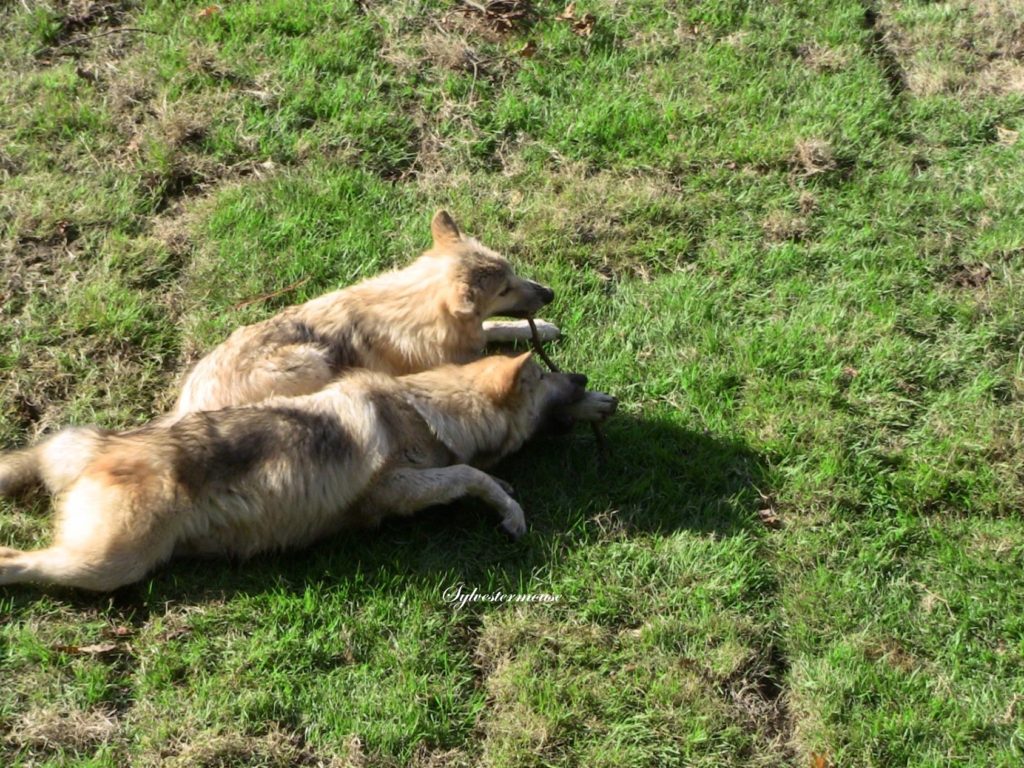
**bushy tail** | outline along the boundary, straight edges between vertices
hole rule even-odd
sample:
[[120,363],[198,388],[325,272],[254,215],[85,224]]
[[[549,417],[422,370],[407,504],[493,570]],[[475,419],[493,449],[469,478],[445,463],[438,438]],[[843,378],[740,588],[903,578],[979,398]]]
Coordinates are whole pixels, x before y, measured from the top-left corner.
[[36,446],[0,454],[0,496],[8,495],[24,487],[41,480],[39,455]]
[[69,486],[78,477],[93,458],[109,432],[92,427],[72,427],[61,431],[33,446],[0,454],[0,496],[12,493],[32,483],[43,483],[51,493],[59,493]]
[[39,457],[38,474],[49,491],[54,494],[61,493],[77,479],[92,460],[110,432],[94,427],[71,427],[60,431],[36,446],[36,450]]

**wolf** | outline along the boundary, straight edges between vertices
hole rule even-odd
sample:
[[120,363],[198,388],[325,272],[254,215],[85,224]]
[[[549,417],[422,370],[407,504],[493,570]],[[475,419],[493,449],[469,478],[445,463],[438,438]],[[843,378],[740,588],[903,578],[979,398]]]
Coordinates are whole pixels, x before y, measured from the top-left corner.
[[525,515],[506,484],[482,470],[520,447],[552,418],[600,422],[616,411],[616,398],[587,389],[584,375],[544,372],[527,353],[515,357],[489,356],[465,365],[448,365],[399,378],[367,370],[351,371],[311,395],[271,398],[255,404],[187,414],[174,423],[159,422],[121,433],[90,427],[69,428],[29,448],[0,455],[0,493],[9,492],[29,476],[39,477],[56,501],[55,533],[51,547],[30,552],[0,547],[0,585],[27,582],[105,591],[135,582],[173,556],[183,554],[246,557],[262,551],[301,547],[341,529],[373,527],[388,515],[411,515],[418,510],[468,496],[478,497],[500,513],[504,530],[516,538],[526,531]]
[[[530,338],[525,325],[508,322],[483,322],[491,316],[530,317],[554,299],[552,288],[516,275],[508,261],[473,238],[464,236],[448,212],[440,209],[431,220],[433,247],[410,265],[286,309],[264,321],[238,329],[200,361],[186,377],[169,419],[173,420],[189,413],[258,402],[273,396],[293,396],[314,393],[347,368],[362,368],[398,376],[418,372],[449,363],[466,363],[481,356],[486,343]],[[542,321],[540,331],[545,340],[558,336],[558,328]]]

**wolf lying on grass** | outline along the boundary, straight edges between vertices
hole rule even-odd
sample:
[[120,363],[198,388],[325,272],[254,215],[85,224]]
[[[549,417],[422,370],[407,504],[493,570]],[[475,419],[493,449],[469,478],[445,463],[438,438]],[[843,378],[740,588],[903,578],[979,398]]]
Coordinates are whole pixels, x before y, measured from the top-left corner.
[[491,356],[463,366],[451,365],[399,378],[368,371],[353,371],[312,395],[270,399],[259,404],[184,415],[180,420],[119,433],[93,428],[69,428],[30,448],[0,456],[0,494],[38,476],[56,500],[55,537],[50,548],[29,552],[0,547],[0,584],[31,582],[107,591],[135,581],[178,553],[248,556],[261,551],[303,546],[340,528],[372,526],[388,515],[404,515],[468,495],[478,497],[501,512],[503,528],[517,538],[526,530],[524,515],[505,484],[479,469],[514,451],[552,418],[600,421],[615,411],[618,402],[608,395],[585,390],[586,376],[543,372],[528,353],[517,357]]
[[[361,368],[397,375],[413,373],[449,363],[466,363],[481,356],[486,342],[530,339],[528,327],[507,322],[488,325],[482,321],[493,316],[529,317],[554,299],[551,288],[517,276],[506,260],[472,238],[464,237],[447,212],[437,211],[432,222],[433,247],[410,265],[289,308],[264,321],[235,330],[229,338],[200,360],[185,380],[170,419],[179,418],[186,413],[254,403],[276,395],[294,396],[314,393],[347,368]],[[558,336],[558,328],[542,321],[540,329],[543,340]]]

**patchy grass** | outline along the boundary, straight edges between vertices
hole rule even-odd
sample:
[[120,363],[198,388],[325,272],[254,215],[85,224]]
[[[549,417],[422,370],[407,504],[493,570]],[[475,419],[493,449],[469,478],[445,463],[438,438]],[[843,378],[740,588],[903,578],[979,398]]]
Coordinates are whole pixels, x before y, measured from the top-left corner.
[[[1018,765],[1024,755],[1024,524],[1024,324],[1021,267],[1024,257],[1019,12],[1013,3],[577,2],[570,19],[561,3],[347,2],[47,2],[6,3],[0,24],[0,441],[17,445],[68,423],[139,424],[169,406],[181,371],[239,324],[406,260],[427,245],[429,213],[440,205],[559,294],[549,316],[566,331],[553,354],[623,400],[608,430],[614,459],[599,471],[589,435],[534,445],[499,469],[518,487],[532,530],[522,543],[505,542],[485,510],[467,503],[388,525],[366,542],[343,536],[302,553],[235,563],[176,563],[110,598],[9,589],[0,595],[0,754],[5,765],[146,765]],[[47,538],[48,500],[33,496],[0,502],[1,543],[29,547]],[[559,594],[558,604],[449,606],[442,595],[460,582],[471,589]]]

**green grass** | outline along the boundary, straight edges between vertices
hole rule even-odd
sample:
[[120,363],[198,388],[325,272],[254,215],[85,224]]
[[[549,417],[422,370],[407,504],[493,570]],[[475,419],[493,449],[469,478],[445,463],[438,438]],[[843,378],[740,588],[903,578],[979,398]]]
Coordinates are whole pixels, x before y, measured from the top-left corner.
[[[409,259],[429,244],[428,217],[437,206],[559,294],[546,316],[566,331],[553,356],[622,400],[608,431],[613,460],[601,470],[589,433],[535,444],[497,469],[517,487],[532,530],[521,543],[505,541],[488,510],[467,502],[388,525],[365,541],[341,535],[306,552],[235,562],[175,562],[140,584],[105,597],[11,588],[0,592],[0,759],[6,765],[349,765],[1012,766],[1024,759],[1024,281],[1023,101],[1013,2],[577,2],[597,20],[588,38],[557,19],[562,3],[536,2],[533,22],[499,33],[447,2],[230,2],[202,17],[203,2],[4,3],[0,53],[0,443],[17,446],[68,423],[140,424],[171,404],[180,372],[238,325]],[[47,499],[0,500],[0,544],[33,547],[48,537]],[[558,604],[449,606],[442,594],[458,583],[475,589],[559,594]]]

